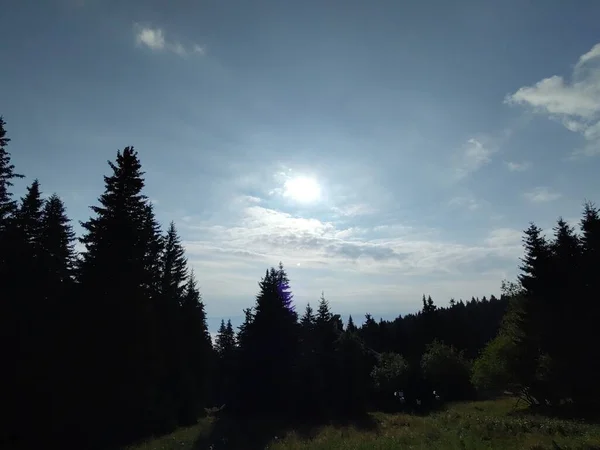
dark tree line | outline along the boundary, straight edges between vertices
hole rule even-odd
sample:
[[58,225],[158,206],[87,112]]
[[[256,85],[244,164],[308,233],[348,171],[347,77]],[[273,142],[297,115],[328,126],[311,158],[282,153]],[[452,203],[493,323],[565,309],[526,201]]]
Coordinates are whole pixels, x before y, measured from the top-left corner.
[[600,406],[600,363],[600,329],[597,323],[600,312],[598,294],[600,286],[600,212],[592,203],[586,203],[580,223],[582,233],[578,234],[562,218],[558,220],[550,239],[544,237],[542,230],[533,223],[526,231],[524,239],[525,252],[518,283],[507,285],[505,290],[511,294],[512,299],[498,336],[488,344],[475,366],[474,382],[484,389],[511,388],[530,404],[554,407],[569,404],[585,412],[598,411]]
[[118,152],[104,179],[105,188],[87,221],[81,223],[85,233],[78,239],[85,249],[78,255],[75,249],[76,238],[62,200],[55,194],[44,199],[39,181],[33,180],[22,199],[11,196],[13,180],[24,177],[11,165],[4,120],[0,120],[0,324],[2,348],[0,442],[3,448],[19,448],[59,441],[62,447],[109,448],[196,422],[208,407],[223,406],[226,413],[239,418],[258,415],[307,420],[325,420],[360,415],[371,409],[398,409],[393,393],[402,390],[410,405],[432,398],[432,390],[448,401],[474,397],[473,384],[480,388],[518,385],[522,392],[543,401],[569,397],[579,403],[598,402],[597,378],[594,321],[598,313],[596,271],[599,255],[598,210],[586,207],[582,236],[576,236],[561,220],[555,242],[545,242],[536,226],[526,232],[526,255],[518,285],[505,290],[502,297],[452,301],[445,307],[436,306],[430,297],[423,296],[423,310],[391,321],[375,321],[369,313],[359,327],[350,316],[345,324],[331,309],[323,293],[316,304],[297,312],[295,308],[288,275],[282,264],[267,270],[259,285],[254,305],[244,310],[245,321],[236,331],[228,320],[222,322],[213,346],[207,327],[204,304],[174,223],[163,232],[144,193],[144,180],[138,153],[130,146]]
[[92,210],[93,216],[81,224],[85,231],[79,239],[86,249],[78,256],[74,249],[75,237],[63,203],[56,194],[43,198],[39,181],[33,180],[20,202],[11,197],[12,181],[22,177],[11,165],[4,120],[0,120],[0,328],[2,332],[2,353],[0,441],[3,448],[17,448],[61,439],[64,448],[71,440],[76,448],[99,448],[170,430],[178,425],[193,423],[211,402],[210,376],[215,362],[203,304],[194,275],[189,269],[175,225],[171,223],[166,233],[161,232],[150,203],[143,193],[144,179],[137,153],[130,147],[118,152],[116,160],[109,163],[111,173],[104,177],[105,190]]

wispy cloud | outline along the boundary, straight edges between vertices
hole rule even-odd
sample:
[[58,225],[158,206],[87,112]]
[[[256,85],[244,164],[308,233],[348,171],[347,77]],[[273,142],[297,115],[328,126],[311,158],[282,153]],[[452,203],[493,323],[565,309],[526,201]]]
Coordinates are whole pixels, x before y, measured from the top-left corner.
[[541,203],[550,202],[558,199],[562,197],[562,194],[556,192],[552,192],[549,188],[545,187],[537,187],[532,190],[524,194],[524,197],[531,202],[536,203]]
[[228,255],[233,258],[250,261],[275,261],[282,259],[289,264],[315,268],[329,266],[342,271],[348,270],[369,273],[397,272],[406,275],[421,275],[459,272],[469,266],[474,271],[479,261],[497,258],[516,257],[515,249],[495,241],[484,241],[477,245],[469,245],[443,241],[428,233],[422,233],[411,227],[395,226],[393,234],[380,229],[338,228],[334,223],[312,218],[305,218],[249,203],[241,212],[236,222],[231,226],[199,224],[192,228],[198,238],[190,237],[187,245],[194,249],[192,253]]
[[521,162],[507,161],[506,165],[509,171],[514,172],[522,172],[527,170],[531,167],[531,163],[524,161],[525,162]]
[[600,44],[596,44],[591,50],[581,56],[575,66],[570,80],[566,80],[561,76],[555,75],[540,81],[531,86],[522,87],[505,98],[507,104],[529,106],[537,113],[547,115],[551,118],[558,120],[570,131],[580,133],[585,140],[585,145],[572,153],[572,157],[589,156],[600,154]]
[[375,208],[369,205],[365,204],[348,204],[350,205],[337,206],[333,206],[332,210],[336,215],[344,217],[353,217],[365,215],[372,214],[376,212]]
[[455,171],[456,178],[462,179],[470,174],[475,172],[485,165],[491,162],[493,153],[497,150],[485,142],[480,138],[469,138],[458,156]]
[[479,209],[481,205],[474,197],[470,196],[458,196],[451,199],[448,203],[449,206],[454,207],[465,208],[472,211]]
[[168,51],[183,57],[192,54],[205,55],[205,48],[197,44],[193,44],[189,48],[177,41],[167,41],[164,32],[161,28],[155,28],[148,26],[143,26],[139,24],[134,24],[135,38],[137,45],[144,46],[154,51]]

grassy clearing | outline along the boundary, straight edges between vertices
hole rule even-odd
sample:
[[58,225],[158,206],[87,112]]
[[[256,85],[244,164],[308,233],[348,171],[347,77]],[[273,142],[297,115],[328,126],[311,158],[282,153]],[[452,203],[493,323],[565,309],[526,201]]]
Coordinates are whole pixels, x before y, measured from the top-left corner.
[[552,450],[563,449],[600,450],[600,425],[571,420],[557,419],[532,414],[522,408],[514,409],[515,399],[502,399],[493,401],[454,404],[444,410],[425,417],[396,414],[372,413],[366,421],[350,424],[321,426],[316,428],[298,427],[290,431],[283,431],[283,424],[254,420],[238,423],[210,417],[195,426],[178,430],[173,434],[130,447],[126,450],[219,450],[223,449],[318,450],[457,449],[507,449]]

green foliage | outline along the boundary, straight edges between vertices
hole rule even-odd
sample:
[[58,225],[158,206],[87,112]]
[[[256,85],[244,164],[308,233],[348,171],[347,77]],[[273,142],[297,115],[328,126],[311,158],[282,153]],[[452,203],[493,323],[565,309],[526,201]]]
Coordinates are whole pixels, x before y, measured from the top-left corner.
[[463,352],[459,351],[453,347],[436,340],[427,347],[427,349],[421,359],[421,367],[424,377],[435,390],[441,394],[444,399],[449,400],[461,399],[470,396],[471,392],[470,376],[471,372],[470,362],[465,359]]
[[370,373],[373,380],[375,388],[381,392],[390,395],[395,391],[406,386],[409,380],[409,365],[403,356],[390,352],[379,355],[377,364]]
[[513,372],[513,367],[516,362],[516,346],[514,341],[508,336],[504,334],[500,334],[486,345],[479,358],[474,362],[473,367],[472,380],[473,384],[478,390],[496,393],[501,392],[506,389],[510,389],[515,383]]
[[515,398],[507,398],[494,401],[452,404],[448,409],[423,417],[400,414],[373,413],[361,422],[352,422],[347,424],[329,423],[315,428],[305,424],[285,424],[273,419],[250,418],[241,423],[227,422],[217,417],[210,417],[193,427],[183,428],[172,434],[126,448],[129,450],[194,450],[200,448],[230,449],[251,448],[266,448],[280,450],[338,450],[342,449],[365,450],[393,450],[401,448],[459,449],[481,450],[485,449],[506,450],[521,449],[538,450],[592,450],[600,447],[600,426],[569,420],[554,419],[528,414],[520,409],[515,410]]

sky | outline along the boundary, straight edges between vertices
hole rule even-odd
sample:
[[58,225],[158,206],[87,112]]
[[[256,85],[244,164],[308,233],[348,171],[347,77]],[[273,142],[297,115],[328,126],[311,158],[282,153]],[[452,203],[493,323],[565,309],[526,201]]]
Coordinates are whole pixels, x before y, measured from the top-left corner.
[[585,200],[600,201],[600,1],[506,1],[278,0],[0,0],[0,113],[7,123],[13,164],[28,177],[15,185],[18,196],[37,177],[45,194],[59,193],[79,233],[78,221],[89,219],[116,151],[132,144],[138,151],[146,174],[146,191],[164,228],[175,220],[200,286],[213,332],[223,317],[239,326],[244,308],[252,306],[265,269],[282,261],[287,269],[298,312],[317,302],[323,290],[334,312],[361,320],[365,313],[388,319],[420,309],[421,295],[431,295],[439,306],[453,299],[499,295],[502,279],[514,280],[518,272],[522,232],[532,221],[549,232],[560,215],[576,226]]

